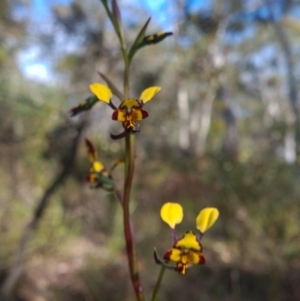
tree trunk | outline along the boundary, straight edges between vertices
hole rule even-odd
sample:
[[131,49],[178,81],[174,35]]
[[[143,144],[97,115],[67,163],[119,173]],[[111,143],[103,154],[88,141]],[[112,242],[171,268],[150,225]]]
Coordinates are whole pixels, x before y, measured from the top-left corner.
[[300,149],[299,145],[300,139],[300,130],[299,109],[299,105],[297,93],[297,88],[295,75],[294,68],[294,61],[290,44],[287,37],[285,32],[279,22],[277,22],[274,16],[275,15],[273,10],[272,1],[266,0],[266,3],[269,9],[271,17],[271,23],[280,46],[282,50],[286,66],[287,76],[288,96],[293,116],[291,119],[288,115],[286,119],[288,127],[292,123],[294,130],[287,129],[284,146],[284,152],[285,158],[288,163],[294,163],[298,164],[300,157]]
[[179,91],[178,89],[177,99],[179,115],[179,144],[180,150],[184,153],[185,153],[189,150],[190,146],[189,125],[189,107],[188,94],[187,90],[180,86]]

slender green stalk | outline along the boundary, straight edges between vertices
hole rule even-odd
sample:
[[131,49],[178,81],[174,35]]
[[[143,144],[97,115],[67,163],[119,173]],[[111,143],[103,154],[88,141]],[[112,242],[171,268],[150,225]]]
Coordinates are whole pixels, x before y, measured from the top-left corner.
[[102,3],[111,22],[118,37],[121,42],[121,40],[120,27],[110,10],[108,6],[107,1],[105,1],[101,0]]
[[[136,243],[134,235],[134,231],[130,214],[130,200],[131,190],[134,172],[135,154],[135,136],[128,134],[125,138],[125,177],[124,186],[123,209],[124,235],[125,237],[127,254],[130,273],[132,283],[135,291],[136,297],[138,301],[144,301],[143,289],[140,281],[138,269],[137,258]],[[120,39],[122,52],[125,66],[124,71],[124,95],[126,99],[128,97],[129,89],[129,73],[130,65],[124,39],[123,33],[124,32],[120,31]]]
[[128,59],[128,55],[126,51],[125,49],[126,55],[125,54],[125,53],[123,54],[125,66],[124,75],[124,94],[125,98],[128,98],[129,90],[129,75],[130,67],[130,63]]
[[123,30],[121,25],[120,27],[120,22],[118,22],[111,12],[107,4],[107,2],[102,0],[102,2],[105,8],[107,14],[112,24],[120,42],[121,46],[122,55],[124,60],[125,65],[124,78],[124,92],[125,98],[128,97],[129,85],[129,68],[130,63],[128,57],[124,35]]
[[132,183],[134,172],[134,162],[135,156],[134,145],[135,139],[134,135],[127,135],[125,139],[126,146],[125,155],[125,178],[124,187],[123,210],[124,230],[124,234],[126,242],[126,249],[127,253],[131,279],[135,292],[138,301],[143,301],[144,299],[143,290],[141,284],[139,276],[137,260],[136,244],[132,224],[130,213],[130,208],[129,206],[130,202],[130,198]]
[[154,287],[151,301],[157,301],[158,295],[158,294],[162,280],[166,269],[164,266],[161,266],[160,273],[159,273],[155,287]]
[[[122,202],[123,208],[123,213],[124,233],[129,267],[131,279],[135,292],[138,301],[144,301],[144,296],[139,276],[137,260],[136,244],[134,235],[134,231],[130,214],[130,200],[131,190],[134,172],[135,148],[135,144],[134,146],[135,139],[134,135],[127,134],[125,138],[125,171],[124,192],[123,199],[118,191],[115,192],[118,199]],[[119,19],[113,15],[108,6],[107,1],[101,0],[112,23],[120,42],[122,55],[124,60],[124,80],[123,84],[124,90],[124,97],[128,99],[129,89],[129,78],[130,64],[122,27]]]

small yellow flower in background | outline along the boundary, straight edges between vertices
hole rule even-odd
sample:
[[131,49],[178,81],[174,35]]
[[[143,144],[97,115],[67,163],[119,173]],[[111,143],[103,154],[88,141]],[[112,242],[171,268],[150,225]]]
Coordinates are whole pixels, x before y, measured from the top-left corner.
[[98,99],[98,100],[102,101],[109,105],[114,111],[112,114],[112,119],[122,122],[124,130],[121,134],[115,135],[111,134],[111,139],[119,139],[125,137],[129,133],[135,133],[140,132],[136,122],[144,119],[148,117],[148,113],[143,108],[144,104],[150,101],[161,89],[160,87],[156,86],[151,87],[144,90],[141,94],[139,100],[135,98],[129,98],[122,101],[118,108],[111,102],[112,94],[111,90],[106,86],[102,84],[98,83],[94,83],[89,86],[91,91]]
[[110,191],[114,189],[114,184],[109,173],[101,162],[97,160],[97,153],[94,148],[91,142],[87,139],[85,139],[85,141],[88,152],[89,159],[91,163],[91,167],[86,177],[86,180],[91,184],[91,188],[103,188]]
[[86,99],[78,105],[77,106],[72,108],[70,111],[71,116],[75,116],[84,111],[90,110],[98,101],[97,97],[93,95],[94,96],[91,96]]
[[[219,211],[215,208],[206,208],[200,211],[196,219],[197,235],[191,231],[187,231],[183,237],[177,239],[176,236],[175,226],[181,222],[183,218],[183,210],[180,204],[176,203],[164,203],[161,209],[160,213],[162,220],[170,226],[173,242],[173,247],[166,252],[163,257],[164,262],[160,259],[159,259],[155,249],[154,256],[156,263],[161,264],[166,267],[177,271],[181,275],[185,275],[187,268],[191,265],[205,264],[205,258],[202,252],[202,246],[200,241],[205,231],[207,231],[216,221],[219,215]],[[170,262],[168,261],[176,262],[176,267],[169,266],[165,262]]]

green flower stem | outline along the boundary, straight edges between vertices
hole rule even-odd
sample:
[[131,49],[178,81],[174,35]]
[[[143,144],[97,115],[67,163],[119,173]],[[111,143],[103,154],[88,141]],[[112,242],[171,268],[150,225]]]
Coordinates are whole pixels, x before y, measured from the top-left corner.
[[160,273],[159,273],[157,281],[153,291],[152,297],[151,301],[157,301],[158,295],[158,294],[162,280],[166,269],[164,266],[161,266]]
[[[134,144],[136,138],[132,135],[128,134],[125,138],[125,171],[124,192],[123,199],[120,194],[121,193],[116,192],[117,198],[122,201],[123,207],[124,237],[125,235],[126,248],[130,273],[132,283],[135,291],[136,297],[138,301],[144,301],[143,289],[142,288],[139,276],[137,258],[136,245],[130,212],[130,198],[132,183],[134,172],[135,149]],[[124,61],[124,95],[125,99],[128,98],[129,90],[129,78],[130,64],[123,32],[120,20],[117,20],[108,7],[107,0],[101,0],[105,8],[107,14],[112,23],[120,42],[122,54]]]
[[126,99],[128,97],[129,85],[129,62],[124,35],[122,27],[120,23],[120,21],[116,20],[115,16],[113,15],[108,6],[107,1],[103,0],[101,0],[105,8],[107,14],[110,20],[119,39],[121,46],[122,55],[124,60],[125,65],[124,80],[124,94]]
[[[130,214],[130,200],[131,190],[134,172],[135,154],[135,139],[134,135],[127,134],[125,138],[125,177],[124,186],[123,209],[124,235],[125,237],[127,254],[130,273],[132,283],[135,291],[136,297],[138,301],[144,301],[143,291],[139,276],[137,258],[136,244],[135,240],[134,231]],[[129,79],[130,63],[129,63],[123,31],[119,27],[119,37],[121,45],[121,48],[125,66],[124,71],[124,97],[128,99],[129,89]]]
[[139,276],[137,260],[136,244],[130,214],[130,210],[129,206],[132,183],[134,172],[134,167],[135,153],[134,148],[135,136],[128,134],[125,138],[126,147],[125,154],[125,180],[124,187],[123,210],[124,232],[126,243],[126,249],[127,253],[131,279],[135,292],[137,300],[144,301],[143,289],[142,288]]
[[[125,66],[124,75],[124,93],[125,99],[128,98],[129,90],[129,77],[130,63],[128,59],[128,56],[125,48],[126,55],[124,54],[123,54]],[[128,134],[127,136],[129,136]],[[123,50],[122,51],[123,53]]]
[[121,32],[120,34],[121,29],[118,22],[117,21],[113,15],[109,8],[106,0],[101,0],[102,3],[111,22],[118,37],[121,42]]

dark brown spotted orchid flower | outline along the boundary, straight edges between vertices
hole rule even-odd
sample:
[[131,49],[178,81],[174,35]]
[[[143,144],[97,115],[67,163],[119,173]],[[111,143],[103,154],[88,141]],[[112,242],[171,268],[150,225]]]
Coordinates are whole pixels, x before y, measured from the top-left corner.
[[122,101],[118,108],[111,102],[112,94],[111,90],[106,86],[102,84],[98,83],[92,83],[90,87],[91,92],[96,96],[98,100],[105,102],[107,104],[114,110],[112,114],[112,119],[117,121],[122,122],[123,127],[124,131],[117,135],[110,134],[112,139],[119,139],[124,137],[130,133],[135,133],[139,132],[139,127],[137,122],[142,120],[148,117],[148,113],[142,107],[153,98],[161,89],[160,87],[156,86],[150,87],[144,90],[140,95],[139,99],[133,98],[127,98]]
[[[163,205],[160,213],[162,220],[170,226],[173,240],[173,247],[168,250],[163,256],[163,260],[159,259],[155,249],[154,256],[156,263],[160,264],[170,269],[177,271],[180,275],[184,275],[188,267],[192,265],[205,264],[205,258],[202,252],[202,246],[200,241],[205,231],[209,229],[216,221],[219,215],[219,211],[215,208],[206,208],[200,211],[196,219],[196,227],[198,231],[196,234],[191,231],[187,231],[181,238],[177,239],[176,237],[175,226],[181,222],[183,218],[183,210],[180,204],[176,203],[170,203],[170,202]],[[167,265],[169,261],[175,262],[176,266],[175,267]]]
[[102,188],[106,190],[111,191],[114,189],[114,183],[109,173],[104,166],[98,159],[97,153],[94,147],[91,142],[87,139],[85,139],[85,143],[87,148],[89,160],[90,160],[91,166],[88,173],[86,177],[87,182],[89,182],[91,186],[91,188]]

